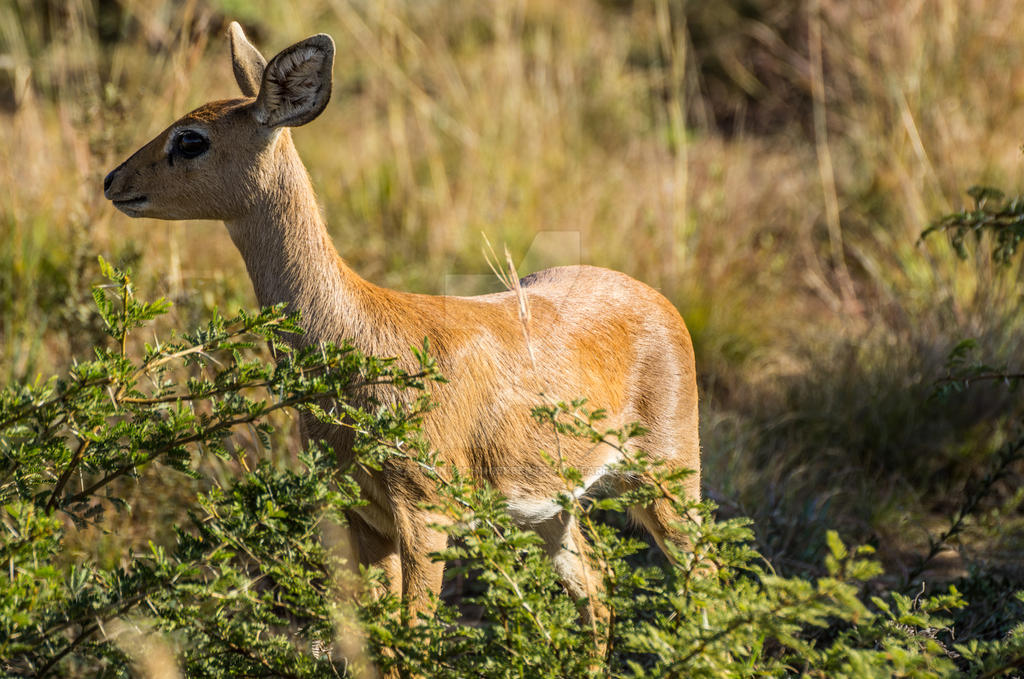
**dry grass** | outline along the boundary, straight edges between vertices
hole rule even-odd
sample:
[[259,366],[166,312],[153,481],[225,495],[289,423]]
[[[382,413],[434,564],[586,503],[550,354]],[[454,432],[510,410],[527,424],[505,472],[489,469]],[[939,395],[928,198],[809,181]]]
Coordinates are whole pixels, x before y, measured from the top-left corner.
[[[816,560],[823,528],[835,524],[865,540],[899,539],[893,555],[921,543],[903,528],[947,510],[960,484],[983,467],[988,444],[1003,436],[1008,396],[974,391],[945,405],[927,402],[948,350],[962,337],[977,337],[990,361],[1012,361],[1024,334],[1019,307],[1020,270],[996,270],[984,256],[962,263],[937,239],[920,246],[917,236],[931,218],[960,206],[968,185],[989,181],[1014,191],[1022,185],[1021,135],[1024,124],[1024,16],[1015,0],[780,3],[696,3],[593,0],[466,3],[310,1],[297,13],[281,2],[120,2],[100,16],[87,0],[39,5],[18,0],[0,10],[0,225],[6,253],[0,255],[0,367],[9,379],[48,373],[88,348],[88,287],[95,254],[143,253],[137,265],[143,294],[168,294],[178,302],[174,324],[187,324],[214,307],[254,303],[241,261],[220,225],[133,221],[115,212],[100,195],[103,174],[178,115],[208,99],[237,96],[222,35],[227,19],[240,18],[267,55],[312,32],[330,32],[338,42],[335,99],[322,118],[295,133],[340,251],[359,272],[378,283],[423,292],[441,292],[452,275],[487,273],[480,233],[522,257],[539,233],[577,232],[581,251],[534,251],[531,264],[593,263],[623,270],[662,289],[681,308],[694,336],[704,390],[704,441],[709,491],[726,509],[756,517],[766,547],[782,567],[805,568]],[[809,20],[821,32],[821,90],[807,32]]]

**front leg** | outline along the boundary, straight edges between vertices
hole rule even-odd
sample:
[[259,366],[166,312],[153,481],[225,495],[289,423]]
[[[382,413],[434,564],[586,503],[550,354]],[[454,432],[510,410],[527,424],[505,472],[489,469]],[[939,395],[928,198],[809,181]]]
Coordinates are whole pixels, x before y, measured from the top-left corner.
[[398,537],[389,537],[374,528],[362,517],[354,511],[349,513],[350,530],[357,563],[362,566],[380,568],[384,573],[388,587],[378,590],[378,595],[389,593],[400,595],[413,619],[420,613],[429,613],[432,607],[431,594],[438,596],[442,588],[444,562],[431,559],[430,554],[443,550],[447,545],[447,533],[430,525],[442,523],[443,517],[426,511],[416,509],[398,513],[394,527]]
[[439,596],[442,587],[444,562],[432,559],[430,554],[444,550],[447,545],[447,534],[438,528],[431,526],[443,523],[443,517],[431,512],[417,509],[401,513],[396,519],[401,575],[402,596],[414,623],[419,613],[429,614],[434,606],[430,596]]
[[387,593],[401,594],[402,572],[398,541],[393,537],[387,537],[375,529],[355,511],[349,511],[348,516],[349,526],[356,563],[361,566],[378,568],[384,572],[386,587],[377,589],[376,594],[382,596]]

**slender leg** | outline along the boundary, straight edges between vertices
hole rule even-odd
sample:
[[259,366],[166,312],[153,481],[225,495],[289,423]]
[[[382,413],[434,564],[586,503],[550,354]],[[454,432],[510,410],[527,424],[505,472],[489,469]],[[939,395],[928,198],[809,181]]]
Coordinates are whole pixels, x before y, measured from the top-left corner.
[[[650,505],[644,506],[635,505],[628,509],[629,515],[643,526],[651,535],[667,558],[672,559],[666,545],[667,541],[686,551],[693,550],[689,537],[671,525],[680,520],[670,502],[662,497],[653,501]],[[700,522],[699,514],[688,519]]]
[[369,567],[373,566],[384,571],[388,585],[388,589],[378,592],[379,596],[389,592],[400,594],[400,588],[402,581],[402,571],[400,559],[398,542],[393,538],[387,538],[375,530],[354,512],[350,512],[348,517],[352,538],[352,542],[358,564]]
[[[402,572],[398,543],[396,539],[383,536],[358,515],[354,512],[349,512],[348,517],[353,547],[357,563],[363,566],[379,568],[385,572],[386,582],[385,588],[377,588],[375,595],[379,597],[388,593],[401,594]],[[401,675],[397,668],[392,667],[389,671],[383,672],[375,668],[373,675],[379,679],[398,679]],[[394,658],[393,650],[383,647],[380,652],[386,657]]]
[[428,613],[433,605],[430,600],[430,595],[439,596],[442,589],[444,562],[431,559],[431,553],[443,550],[447,545],[447,534],[439,529],[430,527],[430,523],[437,523],[440,517],[424,512],[411,512],[399,519],[399,537],[398,541],[401,572],[401,590],[403,598],[408,604],[410,613],[414,616],[418,613]]
[[[668,541],[685,551],[693,552],[693,545],[688,535],[670,525],[681,520],[691,521],[699,525],[703,520],[697,511],[692,511],[684,518],[680,517],[675,511],[670,502],[664,499],[658,499],[646,507],[634,506],[629,508],[629,514],[643,525],[654,538],[661,550],[670,561],[675,561],[670,555],[666,545]],[[717,573],[717,565],[709,559],[701,559],[696,565],[695,574],[701,577],[711,577]]]
[[591,569],[588,560],[588,546],[574,517],[565,513],[561,513],[550,520],[534,528],[544,541],[545,550],[551,559],[555,570],[567,591],[576,601],[584,624],[607,618],[607,611],[597,599],[596,595],[601,589],[600,575]]

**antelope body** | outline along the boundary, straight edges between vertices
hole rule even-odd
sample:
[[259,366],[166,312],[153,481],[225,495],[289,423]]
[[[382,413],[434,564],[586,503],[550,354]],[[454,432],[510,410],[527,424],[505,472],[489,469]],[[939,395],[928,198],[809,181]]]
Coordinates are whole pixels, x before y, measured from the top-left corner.
[[[446,382],[433,389],[437,406],[423,422],[426,435],[443,460],[502,491],[515,521],[537,531],[569,593],[581,601],[593,594],[598,580],[589,573],[579,528],[552,499],[566,487],[538,452],[555,450],[555,435],[530,417],[542,391],[564,399],[586,396],[589,407],[605,409],[610,428],[637,421],[648,431],[632,444],[671,467],[695,470],[688,480],[688,496],[698,499],[700,462],[694,357],[689,333],[676,309],[659,292],[621,273],[589,266],[555,267],[522,278],[521,287],[530,308],[530,356],[515,292],[469,297],[428,296],[388,290],[362,279],[343,262],[329,239],[308,175],[292,143],[289,128],[310,122],[324,109],[330,98],[335,44],[323,33],[294,44],[267,63],[234,22],[230,30],[233,69],[244,98],[208,103],[178,120],[109,174],[104,183],[105,195],[120,210],[132,217],[223,220],[244,259],[260,305],[284,303],[299,311],[306,333],[295,342],[339,342],[348,338],[368,354],[403,357],[426,337]],[[393,460],[381,472],[364,473],[357,479],[369,504],[349,516],[359,562],[384,569],[392,586],[421,611],[441,587],[443,564],[430,561],[428,554],[445,547],[445,534],[427,526],[437,519],[419,507],[432,496],[433,483],[417,467]],[[565,464],[581,469],[588,487],[600,481],[621,490],[638,481],[608,473],[607,466],[620,458],[618,448],[563,438],[557,443]],[[666,500],[629,510],[665,550],[666,540],[685,545],[685,539],[668,524],[675,518]],[[305,437],[330,442],[343,460],[352,444],[345,431],[307,418],[302,422]],[[589,603],[582,601],[583,616],[594,615]]]

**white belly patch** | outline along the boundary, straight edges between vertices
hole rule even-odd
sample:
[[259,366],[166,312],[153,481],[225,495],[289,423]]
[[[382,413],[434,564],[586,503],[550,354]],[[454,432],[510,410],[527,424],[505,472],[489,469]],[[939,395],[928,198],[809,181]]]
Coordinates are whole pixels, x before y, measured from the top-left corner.
[[[507,504],[510,516],[517,525],[524,526],[530,526],[545,522],[556,516],[563,508],[552,498],[544,496],[534,496],[518,494],[508,494],[507,499]],[[598,468],[590,475],[584,477],[582,486],[573,490],[572,495],[577,499],[588,493],[609,471],[608,466],[620,460],[621,456],[619,449],[612,448],[604,464]]]

